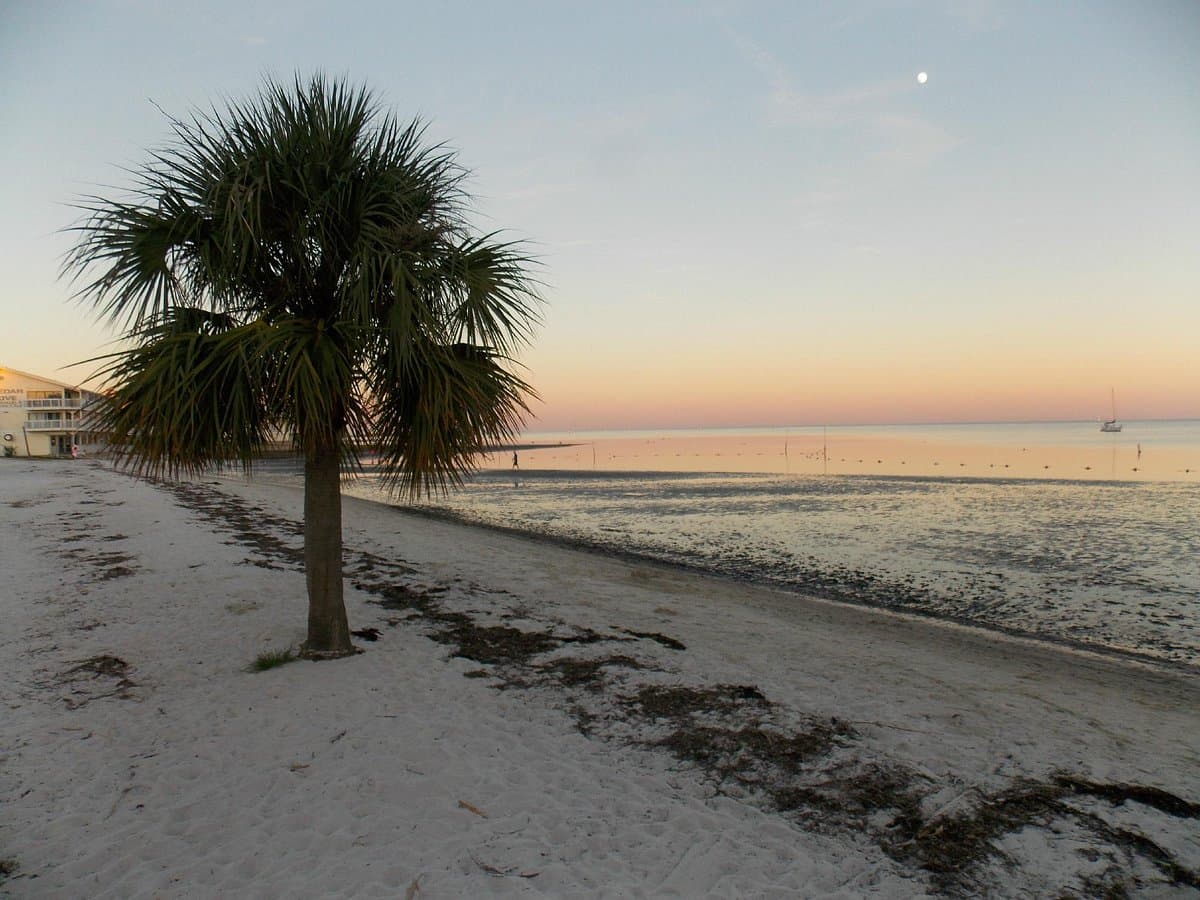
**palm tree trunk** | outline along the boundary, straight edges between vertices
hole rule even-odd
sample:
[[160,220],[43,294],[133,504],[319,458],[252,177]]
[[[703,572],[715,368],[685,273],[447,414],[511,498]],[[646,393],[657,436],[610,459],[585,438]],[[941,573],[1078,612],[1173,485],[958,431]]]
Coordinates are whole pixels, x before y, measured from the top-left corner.
[[302,650],[302,656],[315,659],[332,658],[354,654],[343,597],[340,462],[336,449],[324,448],[307,451],[305,463],[304,540],[305,571],[309,601],[308,636]]

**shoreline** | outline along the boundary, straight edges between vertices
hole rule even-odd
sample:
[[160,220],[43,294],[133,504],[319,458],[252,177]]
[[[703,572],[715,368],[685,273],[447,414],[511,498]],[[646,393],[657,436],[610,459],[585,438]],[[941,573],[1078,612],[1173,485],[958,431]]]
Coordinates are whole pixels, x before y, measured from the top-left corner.
[[[793,479],[830,479],[993,484],[1033,484],[1056,483],[1084,486],[1138,486],[1160,484],[1180,485],[1192,483],[1181,479],[1087,478],[1061,476],[1011,475],[968,475],[923,473],[865,472],[822,473],[818,472],[730,471],[654,470],[523,469],[518,470],[521,476],[570,478],[574,477],[595,478],[727,478],[738,477],[788,480]],[[512,470],[497,466],[477,470],[498,478],[513,475]]]
[[632,549],[616,547],[585,539],[562,536],[475,519],[453,510],[429,507],[396,506],[383,501],[343,494],[343,498],[373,504],[399,513],[427,518],[498,533],[624,562],[659,567],[666,570],[772,592],[799,603],[818,603],[873,611],[884,615],[958,629],[975,634],[984,640],[997,639],[1080,657],[1126,663],[1139,669],[1195,676],[1200,674],[1200,665],[1166,659],[1130,650],[1100,646],[1081,641],[979,623],[969,619],[927,610],[892,607],[869,598],[851,599],[822,595],[812,588],[788,586],[768,579],[756,579],[706,568],[700,565],[666,559]]
[[14,859],[18,869],[0,887],[18,897],[281,893],[308,898],[346,890],[361,896],[775,896],[876,893],[890,896],[1080,894],[1100,884],[1136,890],[1200,890],[1200,682],[1193,676],[817,598],[803,603],[772,590],[419,515],[353,496],[344,501],[347,606],[353,627],[377,632],[355,658],[248,672],[255,655],[300,640],[304,621],[304,577],[298,566],[299,485],[209,477],[176,485],[137,481],[91,461],[78,465],[0,467],[0,498],[24,540],[0,546],[13,589],[0,597],[0,744],[10,748],[0,771],[0,859]]
[[[1200,675],[1200,664],[1173,660],[1146,653],[986,623],[933,610],[890,606],[861,592],[849,591],[846,596],[835,596],[811,586],[794,586],[768,578],[754,578],[677,560],[663,558],[633,548],[491,522],[453,509],[428,505],[398,505],[385,499],[349,494],[343,486],[342,499],[372,504],[390,511],[502,534],[633,564],[658,566],[664,569],[773,592],[797,602],[813,602],[871,610],[891,616],[955,628],[979,635],[983,639],[1000,639],[1080,657],[1121,662],[1140,669],[1193,676]],[[1111,484],[1135,486],[1146,482],[1122,481],[1086,481],[1075,479],[1030,479],[977,476],[879,475],[776,475],[771,473],[594,471],[586,470],[522,470],[519,476],[574,477],[613,479],[648,477],[687,478],[691,477],[814,478],[983,483],[1035,483],[1046,480],[1089,486]],[[248,481],[300,490],[302,485],[292,480],[301,473],[250,475]],[[246,475],[221,472],[216,476],[235,484],[248,480]],[[484,470],[508,478],[508,471]]]
[[[558,534],[490,521],[471,512],[430,505],[394,504],[383,498],[354,493],[354,485],[343,496],[368,500],[393,509],[505,533],[520,535],[574,549],[643,564],[654,564],[715,578],[779,591],[786,596],[868,608],[974,630],[987,635],[996,635],[1056,647],[1065,651],[1125,660],[1136,664],[1200,675],[1200,661],[1192,662],[1048,632],[1021,628],[904,602],[877,598],[881,595],[896,596],[891,584],[872,585],[863,581],[842,582],[834,573],[825,578],[818,574],[808,580],[746,573],[734,563],[725,568],[658,555],[652,550],[640,550],[619,539],[608,541],[603,537]],[[921,476],[849,476],[828,476],[832,478],[964,483],[1011,484],[1012,480],[971,478],[946,479]],[[667,473],[666,478],[729,478],[729,473]],[[596,477],[596,473],[539,471],[531,474],[549,477]],[[598,473],[601,479],[641,478],[643,473]],[[736,477],[765,478],[806,476],[745,475]],[[1065,481],[1069,484],[1093,487],[1094,482]]]

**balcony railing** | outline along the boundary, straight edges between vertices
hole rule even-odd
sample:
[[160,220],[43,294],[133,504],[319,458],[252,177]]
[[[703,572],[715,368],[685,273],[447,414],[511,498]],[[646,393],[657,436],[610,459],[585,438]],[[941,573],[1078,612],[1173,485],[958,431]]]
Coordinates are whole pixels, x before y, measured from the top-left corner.
[[25,431],[60,431],[71,432],[84,430],[82,418],[66,418],[56,420],[50,419],[27,420],[24,424]]
[[85,402],[82,398],[40,398],[36,399],[27,399],[23,401],[24,408],[31,409],[81,409]]

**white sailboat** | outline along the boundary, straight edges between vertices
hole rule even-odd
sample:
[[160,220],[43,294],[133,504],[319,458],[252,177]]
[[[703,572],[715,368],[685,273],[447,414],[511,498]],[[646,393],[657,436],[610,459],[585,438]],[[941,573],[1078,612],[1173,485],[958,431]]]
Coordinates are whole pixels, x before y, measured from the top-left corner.
[[1117,421],[1115,410],[1115,389],[1111,389],[1112,417],[1108,420],[1102,422],[1100,428],[1100,432],[1115,433],[1122,431],[1123,425]]

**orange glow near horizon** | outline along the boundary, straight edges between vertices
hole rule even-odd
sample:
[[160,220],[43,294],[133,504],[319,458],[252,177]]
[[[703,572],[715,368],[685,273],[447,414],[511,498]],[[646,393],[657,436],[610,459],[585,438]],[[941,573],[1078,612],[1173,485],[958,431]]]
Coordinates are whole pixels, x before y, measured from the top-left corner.
[[[122,198],[171,135],[170,119],[252,100],[266,72],[350,72],[389,115],[428,123],[422,146],[446,151],[463,167],[462,208],[470,233],[512,242],[542,300],[539,326],[515,355],[542,401],[532,403],[528,431],[982,422],[1093,421],[1110,416],[1110,388],[1121,421],[1200,418],[1200,119],[1198,115],[1200,4],[1000,4],[978,3],[859,3],[850,17],[826,3],[608,4],[582,27],[563,4],[474,4],[471,30],[450,5],[425,4],[421,39],[399,53],[366,40],[355,17],[327,16],[317,43],[308,29],[271,29],[270,40],[238,38],[206,4],[167,4],[154,16],[137,3],[75,4],[72,16],[56,15],[52,4],[24,3],[4,23],[9,68],[54,74],[25,80],[4,108],[11,177],[3,184],[0,364],[65,381],[86,379],[101,363],[62,367],[118,350],[121,330],[98,313],[62,272],[89,194]],[[411,25],[410,9],[395,3],[377,10],[380,36]],[[202,35],[205,51],[181,66],[173,41],[181,29]],[[139,66],[111,66],[113,40],[138,48]],[[443,76],[447,47],[454,47],[456,79]]]
[[1020,346],[1006,339],[912,343],[910,352],[900,339],[891,347],[865,338],[857,347],[839,352],[788,348],[777,340],[757,342],[757,346],[697,347],[691,351],[639,352],[632,348],[592,357],[584,369],[578,357],[533,362],[530,375],[542,396],[527,430],[577,430],[603,428],[766,426],[833,423],[844,424],[1090,420],[1109,417],[1111,388],[1116,390],[1117,415],[1123,419],[1200,418],[1200,366],[1194,360],[1193,336],[1177,333],[1145,341],[1132,334],[1124,345],[1044,340]]
[[521,474],[536,471],[683,472],[751,473],[786,476],[886,475],[891,476],[1200,482],[1200,456],[1196,447],[1154,444],[1143,449],[1133,435],[1104,435],[1089,431],[1092,443],[1067,446],[1036,444],[1027,447],[1003,442],[972,442],[961,435],[890,436],[861,430],[841,431],[833,427],[826,432],[756,434],[752,431],[720,434],[665,434],[598,437],[575,441],[569,435],[519,450],[520,470],[512,470],[509,452],[493,453],[479,460],[482,468]]
[[[578,430],[603,428],[779,426],[783,425],[1062,421],[1099,419],[1109,417],[1110,393],[1102,386],[1059,383],[1050,391],[1038,383],[998,387],[981,379],[942,373],[940,377],[918,378],[897,373],[893,378],[854,382],[796,378],[787,385],[746,379],[734,385],[701,378],[689,386],[609,379],[603,390],[591,385],[560,387],[544,396],[545,403],[537,405],[527,430]],[[1123,419],[1200,418],[1197,386],[1178,388],[1146,384],[1117,394],[1118,416]]]

